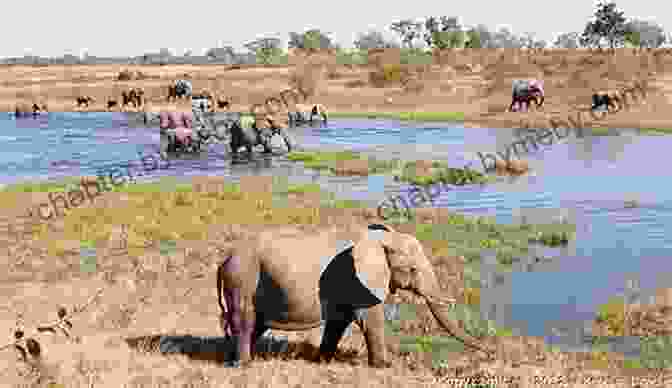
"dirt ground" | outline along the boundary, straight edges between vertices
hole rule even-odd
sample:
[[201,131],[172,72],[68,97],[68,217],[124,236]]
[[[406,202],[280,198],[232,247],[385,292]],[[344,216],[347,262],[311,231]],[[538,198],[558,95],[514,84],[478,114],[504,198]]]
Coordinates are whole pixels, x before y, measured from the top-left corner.
[[[590,52],[582,50],[550,50],[534,53],[517,50],[459,50],[436,53],[432,65],[404,65],[399,68],[401,75],[383,76],[384,67],[400,63],[392,50],[371,58],[368,66],[349,66],[337,65],[333,56],[292,57],[289,66],[252,67],[171,65],[163,66],[123,66],[119,65],[30,67],[14,66],[0,68],[0,77],[3,87],[0,93],[0,105],[9,110],[16,101],[47,100],[51,111],[72,111],[77,95],[92,95],[99,100],[88,109],[102,111],[105,99],[114,96],[119,97],[122,90],[139,86],[144,87],[150,102],[149,110],[175,108],[175,104],[166,104],[165,98],[170,80],[188,75],[193,82],[195,91],[206,88],[230,99],[233,111],[247,111],[250,105],[278,95],[283,90],[300,83],[315,93],[309,100],[324,103],[332,112],[401,112],[416,111],[465,113],[467,126],[511,127],[520,125],[521,119],[528,118],[535,122],[546,123],[549,116],[559,116],[564,119],[570,110],[588,108],[593,90],[628,86],[637,80],[647,80],[650,88],[646,103],[611,115],[597,123],[586,114],[587,126],[669,129],[672,119],[672,113],[667,109],[672,85],[669,64],[672,60],[669,50],[656,50],[640,53],[627,49],[618,49],[615,54]],[[504,112],[511,101],[511,82],[514,78],[542,78],[545,82],[546,104],[539,112],[521,113]],[[141,78],[128,81],[115,81],[119,71],[142,72]],[[178,104],[180,109],[188,109],[188,101]]]
[[[65,233],[65,218],[49,222],[50,240],[58,239],[61,245],[69,243],[71,251],[57,256],[48,253],[50,241],[12,238],[3,225],[1,257],[5,270],[0,273],[0,291],[3,301],[0,316],[0,332],[6,333],[6,344],[10,344],[20,314],[27,337],[35,336],[41,344],[41,356],[28,356],[28,362],[20,362],[12,348],[0,352],[0,373],[2,381],[19,386],[45,387],[54,381],[68,387],[294,387],[331,385],[337,387],[447,387],[456,385],[447,379],[490,375],[499,379],[495,386],[516,387],[562,386],[564,380],[573,387],[637,387],[658,387],[669,386],[672,374],[667,371],[623,369],[618,356],[558,352],[545,349],[539,339],[516,336],[487,338],[498,350],[495,360],[483,360],[468,352],[453,353],[442,368],[432,368],[432,353],[408,353],[400,350],[398,340],[389,336],[388,354],[393,362],[391,370],[368,369],[363,336],[356,328],[341,342],[338,360],[326,365],[318,365],[305,360],[318,342],[318,332],[286,333],[290,341],[290,352],[284,355],[261,357],[246,369],[225,368],[221,362],[221,354],[214,351],[197,350],[189,354],[163,355],[158,352],[158,338],[163,335],[188,335],[209,338],[220,336],[215,284],[215,272],[219,250],[268,226],[214,225],[208,229],[208,237],[200,241],[180,240],[169,253],[150,247],[135,255],[120,249],[123,235],[113,230],[106,245],[100,248],[95,272],[87,273],[80,268],[79,241],[70,241]],[[418,306],[417,318],[401,322],[402,333],[419,335],[444,334],[418,298],[402,292],[387,302],[413,303]],[[26,226],[25,209],[46,200],[46,192],[2,197],[3,222]],[[446,293],[459,294],[463,259],[454,257],[430,256]],[[58,305],[69,309],[83,305],[89,306],[71,318],[73,339],[47,333],[35,335],[31,327],[57,319]],[[333,209],[320,217],[331,225],[364,225],[377,221],[373,209]],[[134,199],[125,193],[105,193],[92,204],[80,205],[103,218],[123,210]],[[297,195],[291,198],[293,209],[305,209],[315,205],[320,199],[310,195]],[[414,232],[414,225],[402,225],[396,228],[402,232]],[[158,195],[152,201],[163,201]]]

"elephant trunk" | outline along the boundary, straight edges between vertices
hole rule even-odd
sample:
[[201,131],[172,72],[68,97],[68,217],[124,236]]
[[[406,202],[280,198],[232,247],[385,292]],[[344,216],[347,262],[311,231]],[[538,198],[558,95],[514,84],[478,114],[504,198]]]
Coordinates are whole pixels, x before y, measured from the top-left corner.
[[458,326],[457,322],[448,318],[448,314],[447,310],[451,307],[442,302],[438,302],[433,298],[429,298],[425,297],[427,305],[435,318],[444,329],[453,337],[457,339],[467,347],[484,352],[489,356],[495,352],[491,349],[490,349],[480,341],[468,334],[465,330]]
[[467,333],[464,329],[458,326],[457,321],[449,317],[449,310],[454,304],[444,300],[441,294],[439,285],[435,275],[432,271],[428,270],[424,286],[419,294],[424,298],[432,314],[439,324],[453,337],[463,343],[466,347],[481,351],[485,353],[489,356],[495,352],[480,341]]

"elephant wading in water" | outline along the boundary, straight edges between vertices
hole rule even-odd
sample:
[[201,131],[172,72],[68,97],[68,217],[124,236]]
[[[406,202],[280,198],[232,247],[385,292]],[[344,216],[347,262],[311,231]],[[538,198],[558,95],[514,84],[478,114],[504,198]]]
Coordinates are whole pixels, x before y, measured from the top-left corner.
[[534,79],[530,80],[514,80],[512,86],[512,101],[508,110],[512,112],[516,112],[520,109],[525,113],[529,108],[532,100],[536,101],[536,107],[542,107],[544,102],[545,96],[543,86],[543,81]]
[[388,294],[395,294],[398,289],[409,290],[424,298],[435,318],[442,327],[468,347],[492,355],[493,351],[476,338],[470,336],[446,315],[452,304],[442,297],[439,284],[431,264],[417,239],[411,235],[397,232],[385,225],[375,224],[350,230],[340,229],[326,229],[310,233],[293,227],[265,231],[240,245],[234,246],[217,270],[217,288],[221,313],[220,322],[222,330],[237,340],[237,355],[241,364],[249,364],[255,344],[268,328],[289,331],[301,331],[318,327],[326,321],[320,352],[315,361],[331,361],[344,332],[354,320],[362,330],[367,344],[369,366],[386,368],[390,363],[386,357],[384,314],[384,302]]
[[27,104],[29,103],[17,103],[14,110],[15,114],[15,117],[30,117],[28,116],[36,117],[39,113],[48,113],[48,108],[45,102],[40,105],[37,103]]
[[322,123],[326,125],[328,120],[328,113],[326,107],[322,104],[296,104],[296,111],[292,112],[288,112],[289,125],[292,126],[301,125],[299,124],[308,123],[313,124],[315,117],[322,118]]
[[274,135],[280,135],[283,139],[288,150],[290,153],[292,148],[289,136],[281,124],[275,123],[270,116],[266,116],[266,121],[268,124],[268,128],[257,128],[255,118],[250,116],[242,116],[239,120],[235,121],[230,127],[230,132],[231,138],[230,143],[231,151],[234,156],[238,156],[238,151],[241,147],[245,147],[248,152],[248,157],[251,157],[253,148],[258,145],[264,146],[264,153],[271,153],[271,140]]

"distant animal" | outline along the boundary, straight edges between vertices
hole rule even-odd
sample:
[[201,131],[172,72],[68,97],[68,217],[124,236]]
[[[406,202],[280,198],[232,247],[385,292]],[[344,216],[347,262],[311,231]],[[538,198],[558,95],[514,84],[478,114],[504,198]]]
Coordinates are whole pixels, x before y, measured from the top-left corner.
[[31,116],[35,117],[40,113],[48,111],[45,102],[41,106],[36,103],[29,104],[25,103],[16,103],[14,111],[16,117],[26,117]]
[[227,99],[221,98],[217,98],[217,102],[216,100],[218,110],[219,109],[227,109],[230,107],[230,103]]
[[118,106],[118,101],[114,99],[108,99],[107,104],[107,109],[110,110],[114,107]]
[[192,89],[192,84],[189,80],[180,79],[179,80],[175,80],[173,84],[169,86],[168,96],[167,99],[168,101],[172,100],[176,100],[178,98],[187,97],[191,97],[193,88]]
[[512,101],[508,110],[512,112],[517,112],[519,108],[523,108],[522,111],[525,112],[529,109],[531,101],[536,101],[536,106],[539,107],[543,106],[544,100],[545,98],[542,80],[532,79],[528,80],[514,80],[512,84]]
[[88,96],[80,96],[76,98],[77,106],[78,107],[89,107],[90,103],[95,103],[96,99],[94,97],[90,96],[86,95]]
[[122,91],[122,107],[128,106],[132,104],[135,109],[141,107],[143,103],[144,90],[141,88],[133,88],[128,91]]
[[605,91],[597,91],[592,95],[592,99],[593,103],[591,109],[596,110],[601,107],[605,107],[608,111],[613,112],[617,112],[620,108],[620,101],[621,99],[619,91],[615,90],[607,90]]
[[328,113],[326,107],[322,104],[296,104],[296,111],[292,112],[288,112],[289,125],[293,127],[304,123],[309,123],[312,125],[315,117],[322,118],[323,124],[327,124],[328,118]]

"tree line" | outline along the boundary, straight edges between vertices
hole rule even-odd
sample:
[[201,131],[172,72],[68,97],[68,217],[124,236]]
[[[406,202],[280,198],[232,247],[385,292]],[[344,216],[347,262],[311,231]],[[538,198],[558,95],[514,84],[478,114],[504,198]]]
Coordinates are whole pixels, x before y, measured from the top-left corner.
[[[493,31],[481,24],[471,27],[462,26],[457,16],[428,16],[422,20],[404,19],[391,23],[388,29],[399,37],[398,41],[386,38],[381,31],[371,30],[359,34],[353,43],[354,49],[345,49],[336,44],[328,34],[318,29],[310,29],[302,33],[289,32],[288,49],[316,50],[335,49],[340,62],[352,64],[366,63],[366,50],[393,48],[402,49],[405,63],[427,55],[430,49],[470,48],[563,48],[568,49],[583,48],[614,49],[620,47],[657,48],[668,42],[672,43],[672,38],[661,26],[654,22],[635,18],[629,19],[617,7],[616,2],[602,2],[597,4],[593,18],[587,22],[582,32],[570,32],[559,34],[552,44],[536,37],[535,33],[529,32],[518,35],[506,28]],[[271,37],[257,39],[244,45],[248,53],[238,53],[231,47],[210,48],[203,56],[193,56],[189,51],[182,56],[175,56],[167,49],[137,57],[117,58],[77,57],[68,54],[61,58],[46,58],[27,56],[0,60],[3,64],[85,64],[108,63],[152,64],[286,64],[289,54],[282,49],[282,41],[278,38]]]

